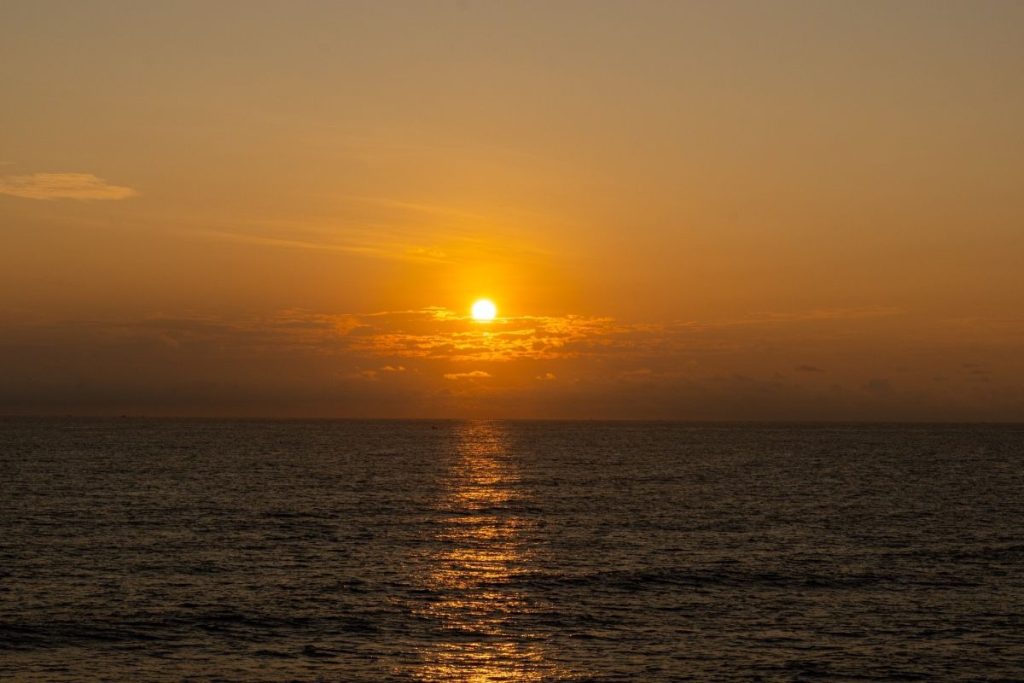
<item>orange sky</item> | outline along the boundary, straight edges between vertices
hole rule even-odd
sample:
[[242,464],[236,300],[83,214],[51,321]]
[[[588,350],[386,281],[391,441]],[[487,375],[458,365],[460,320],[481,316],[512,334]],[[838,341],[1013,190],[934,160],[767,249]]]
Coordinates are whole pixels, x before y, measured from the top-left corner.
[[[134,413],[173,415],[604,417],[706,419],[1021,420],[1024,416],[1024,86],[1024,4],[1011,2],[463,2],[4,2],[0,19],[0,413]],[[479,295],[497,301],[500,319],[485,326],[465,318]]]

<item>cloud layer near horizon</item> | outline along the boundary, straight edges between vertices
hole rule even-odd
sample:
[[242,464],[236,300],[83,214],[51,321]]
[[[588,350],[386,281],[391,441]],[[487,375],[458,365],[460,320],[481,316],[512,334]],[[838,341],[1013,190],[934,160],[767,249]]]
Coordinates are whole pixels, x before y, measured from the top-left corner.
[[[744,420],[975,419],[981,414],[1009,420],[1024,407],[1019,380],[1024,369],[1012,351],[1024,336],[1024,323],[991,320],[1004,343],[979,351],[972,334],[980,325],[947,320],[942,329],[911,329],[896,311],[881,309],[841,309],[703,323],[627,324],[608,318],[577,316],[521,316],[482,326],[443,308],[366,314],[326,314],[291,309],[263,318],[153,317],[135,321],[9,322],[0,326],[0,370],[8,380],[0,391],[0,411],[357,417],[605,417]],[[886,348],[885,361],[850,353],[866,344]]]

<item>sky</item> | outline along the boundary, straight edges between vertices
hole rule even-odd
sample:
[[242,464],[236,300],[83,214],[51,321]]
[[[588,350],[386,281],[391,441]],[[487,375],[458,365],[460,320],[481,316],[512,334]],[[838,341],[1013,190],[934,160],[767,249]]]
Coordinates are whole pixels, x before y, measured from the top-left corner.
[[[1021,421],[1024,408],[1024,2],[771,2],[591,1],[145,2],[0,0],[0,413],[305,417],[465,417],[728,420]],[[470,320],[469,307],[480,296],[494,300],[500,313],[490,324]]]

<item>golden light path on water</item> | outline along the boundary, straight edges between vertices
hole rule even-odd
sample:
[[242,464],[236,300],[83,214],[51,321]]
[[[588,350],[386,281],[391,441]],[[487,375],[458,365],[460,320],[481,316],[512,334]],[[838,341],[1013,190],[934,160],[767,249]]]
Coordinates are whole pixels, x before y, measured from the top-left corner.
[[432,558],[431,569],[425,578],[427,588],[442,598],[426,607],[424,616],[439,623],[443,636],[422,653],[422,663],[415,675],[421,680],[474,682],[495,681],[534,681],[570,678],[569,672],[560,671],[545,654],[545,634],[525,629],[522,618],[538,607],[516,585],[516,579],[529,572],[535,551],[529,548],[527,535],[536,522],[525,520],[515,509],[525,496],[517,462],[510,451],[507,435],[500,423],[475,422],[462,425],[457,434],[457,456],[446,480],[444,498],[437,503],[444,514],[444,524],[436,539],[442,547]]

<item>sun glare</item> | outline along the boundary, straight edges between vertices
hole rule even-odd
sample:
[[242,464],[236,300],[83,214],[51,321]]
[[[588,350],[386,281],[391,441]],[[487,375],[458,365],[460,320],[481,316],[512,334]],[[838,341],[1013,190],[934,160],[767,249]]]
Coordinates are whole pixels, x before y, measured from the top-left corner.
[[485,322],[492,321],[496,317],[497,311],[496,305],[490,299],[479,299],[473,303],[471,310],[471,316],[475,321]]

